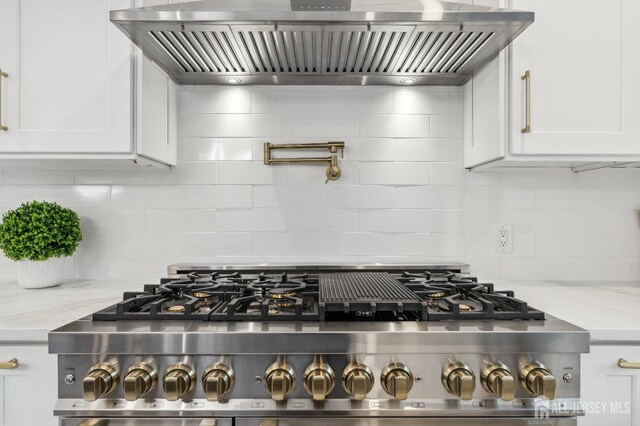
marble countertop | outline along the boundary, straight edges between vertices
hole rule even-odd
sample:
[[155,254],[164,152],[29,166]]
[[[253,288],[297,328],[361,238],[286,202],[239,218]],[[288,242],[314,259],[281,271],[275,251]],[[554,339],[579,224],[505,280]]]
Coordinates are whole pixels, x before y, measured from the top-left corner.
[[[623,342],[633,342],[640,345],[640,282],[578,282],[556,281],[515,281],[499,280],[494,282],[497,290],[513,290],[518,298],[526,301],[532,306],[590,331],[592,343]],[[110,280],[80,280],[65,283],[61,286],[47,289],[31,290],[22,289],[13,281],[0,282],[3,298],[2,308],[0,312],[0,342],[47,342],[47,332],[64,324],[91,314],[120,300],[124,291],[141,290],[145,281],[137,280],[122,281]]]

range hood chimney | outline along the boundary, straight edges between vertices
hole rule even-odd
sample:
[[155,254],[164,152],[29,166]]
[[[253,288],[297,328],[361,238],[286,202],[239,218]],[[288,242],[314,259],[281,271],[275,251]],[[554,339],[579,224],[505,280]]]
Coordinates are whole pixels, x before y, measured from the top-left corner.
[[111,11],[111,21],[116,25],[178,84],[202,85],[213,84],[314,85],[462,85],[468,81],[473,72],[492,59],[534,21],[534,13],[429,0],[206,0],[176,4],[115,11]]

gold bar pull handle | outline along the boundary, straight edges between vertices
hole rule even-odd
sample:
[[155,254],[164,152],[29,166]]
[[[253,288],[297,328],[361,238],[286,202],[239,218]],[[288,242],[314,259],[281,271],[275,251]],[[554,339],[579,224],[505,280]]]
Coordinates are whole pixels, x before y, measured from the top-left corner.
[[640,363],[638,362],[630,362],[622,358],[620,358],[617,363],[617,366],[622,369],[640,369]]
[[0,369],[16,369],[19,367],[19,363],[17,359],[15,358],[13,358],[6,362],[0,362]]
[[525,127],[521,129],[521,133],[525,134],[526,133],[531,133],[531,77],[531,73],[528,69],[521,78],[521,80],[525,81]]
[[8,131],[8,127],[7,126],[2,124],[2,98],[3,100],[2,91],[2,77],[8,77],[8,73],[4,72],[0,68],[0,131]]

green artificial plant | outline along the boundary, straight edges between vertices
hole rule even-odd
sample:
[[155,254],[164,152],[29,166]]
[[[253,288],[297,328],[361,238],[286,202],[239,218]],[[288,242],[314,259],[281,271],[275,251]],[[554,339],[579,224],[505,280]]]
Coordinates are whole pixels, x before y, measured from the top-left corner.
[[41,201],[24,202],[19,208],[4,213],[0,226],[0,248],[8,258],[17,261],[24,259],[36,261],[42,261],[56,257],[70,256],[74,253],[82,239],[82,233],[78,216],[74,211],[51,202]]

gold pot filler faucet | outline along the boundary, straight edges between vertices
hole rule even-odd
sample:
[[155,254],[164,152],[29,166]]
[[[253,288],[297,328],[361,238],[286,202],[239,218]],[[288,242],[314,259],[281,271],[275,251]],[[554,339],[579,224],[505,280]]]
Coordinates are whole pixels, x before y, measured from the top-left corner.
[[[340,179],[341,174],[341,170],[338,164],[337,150],[341,151],[341,158],[344,158],[344,153],[345,143],[342,141],[333,141],[335,142],[300,144],[274,144],[267,142],[264,145],[264,164],[268,165],[288,163],[328,163],[328,167],[326,171],[326,183]],[[299,150],[301,149],[328,149],[332,155],[325,157],[302,157],[280,158],[272,158],[272,150]]]

